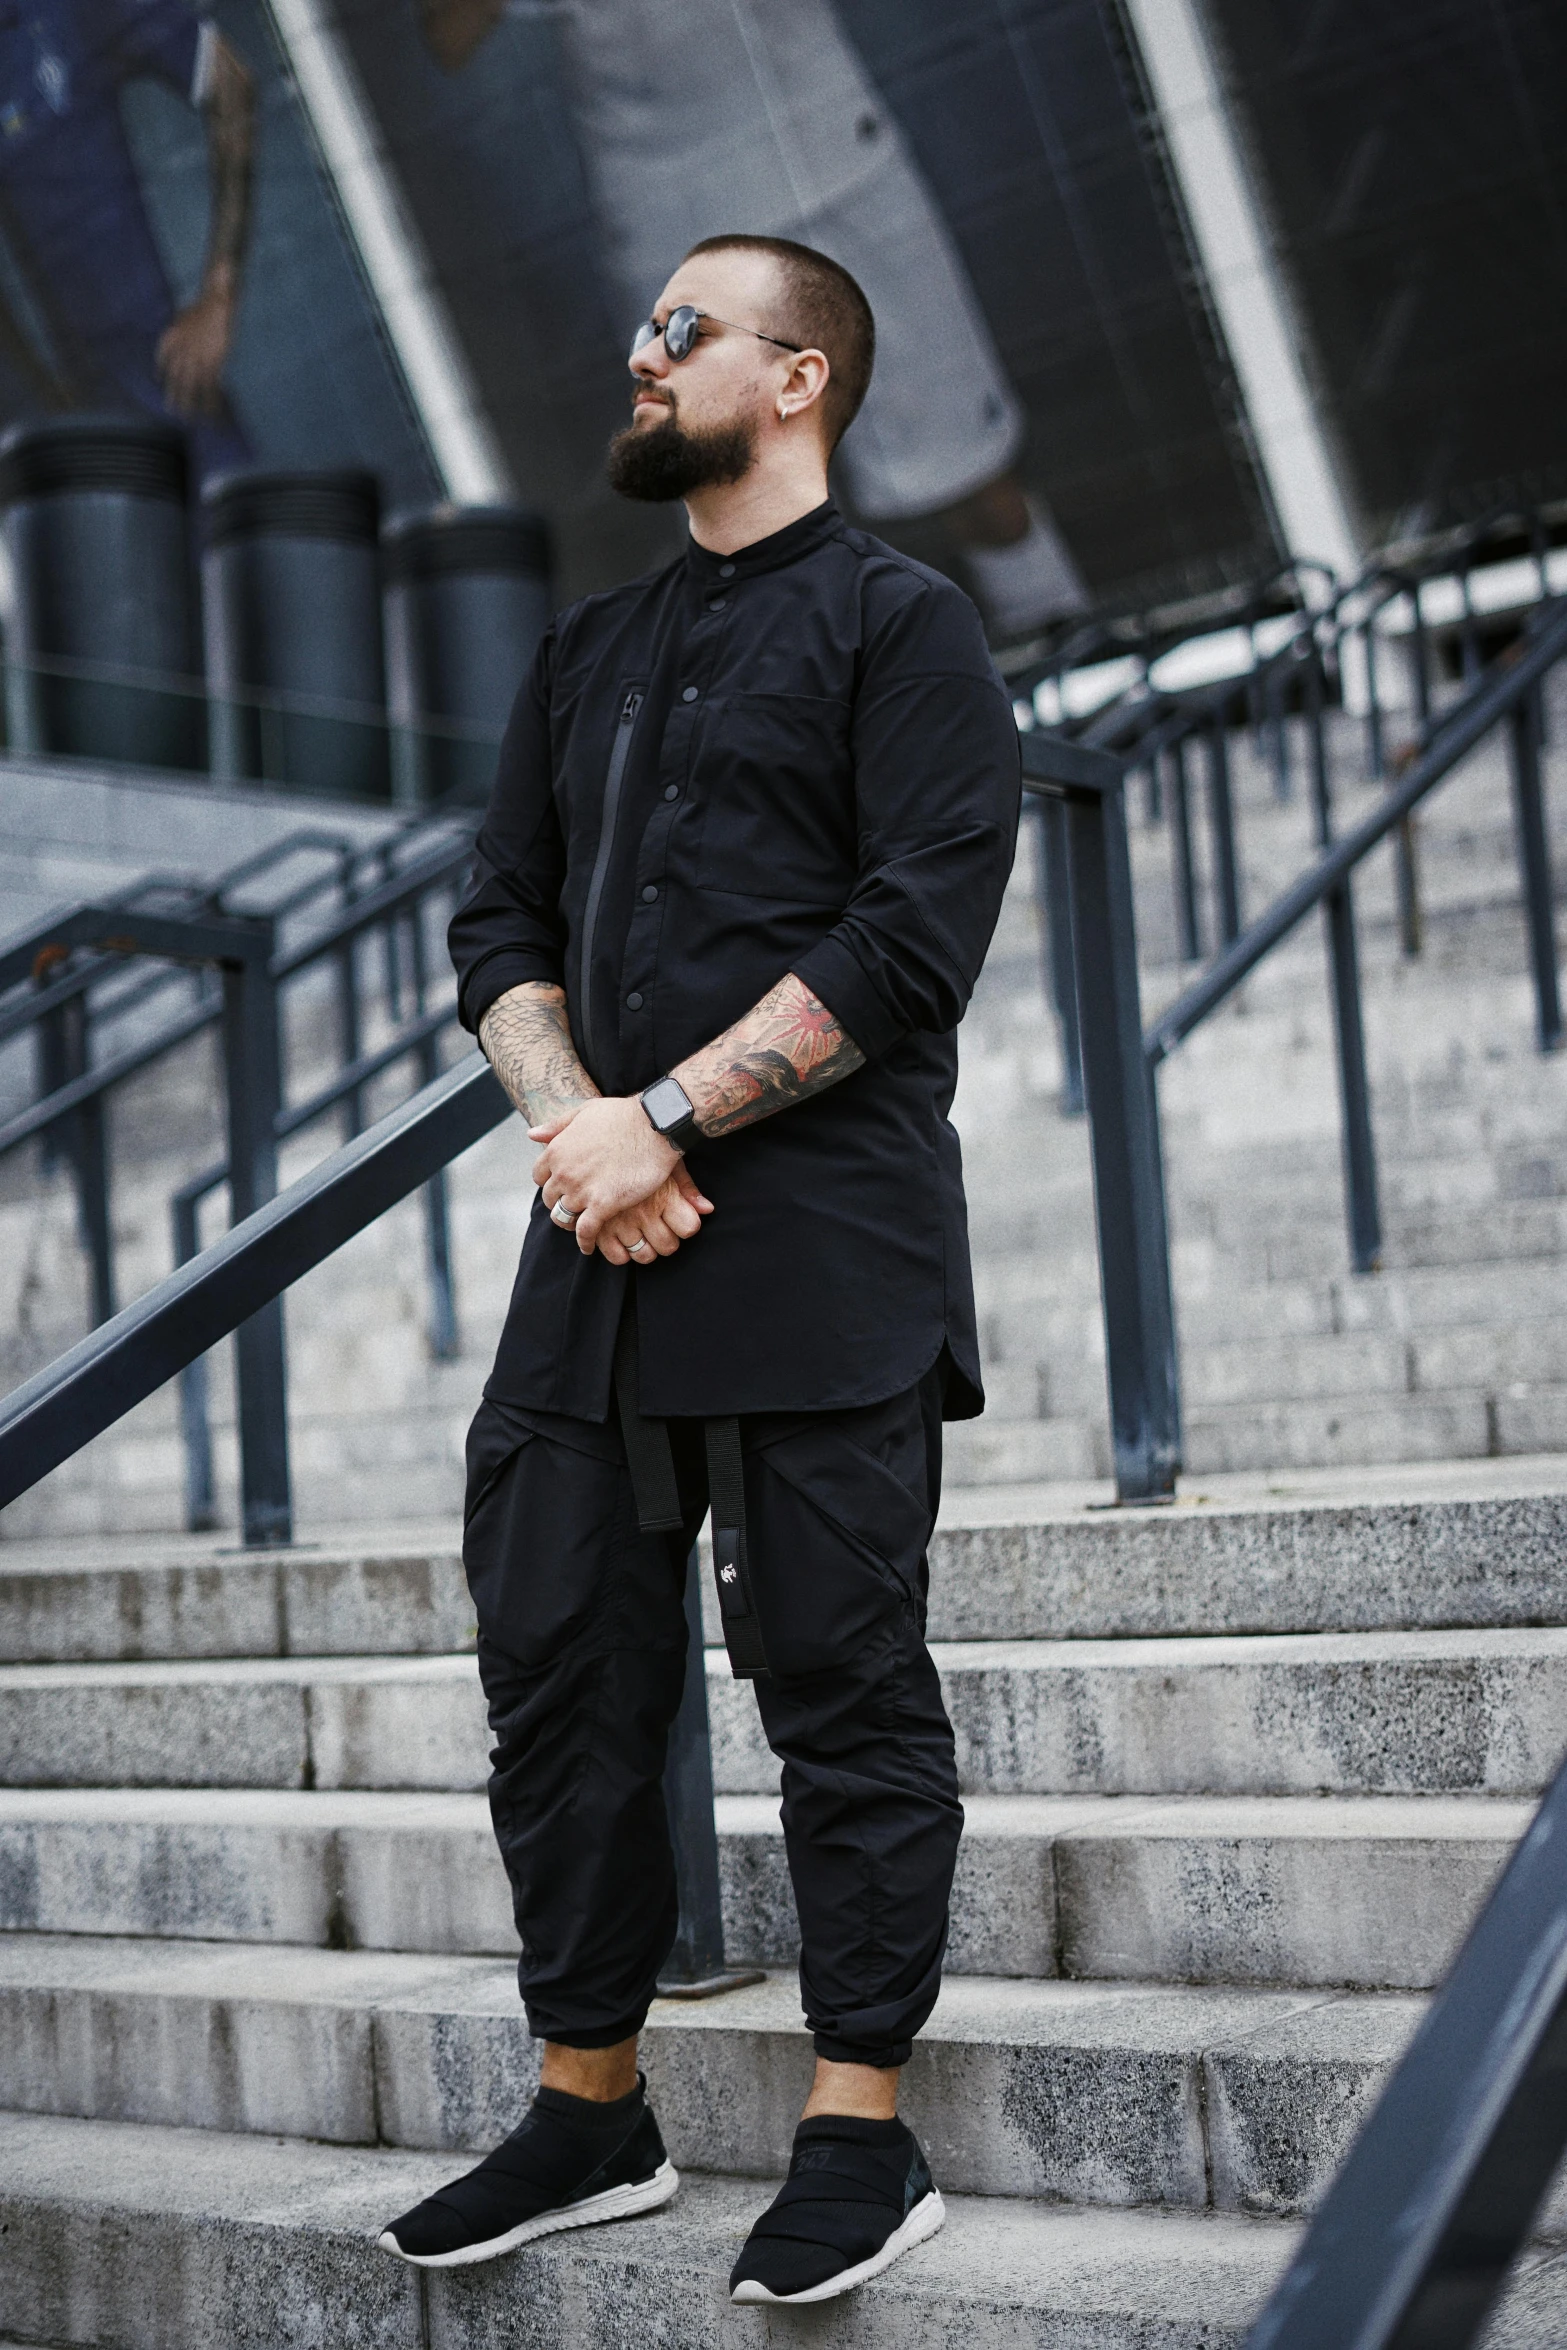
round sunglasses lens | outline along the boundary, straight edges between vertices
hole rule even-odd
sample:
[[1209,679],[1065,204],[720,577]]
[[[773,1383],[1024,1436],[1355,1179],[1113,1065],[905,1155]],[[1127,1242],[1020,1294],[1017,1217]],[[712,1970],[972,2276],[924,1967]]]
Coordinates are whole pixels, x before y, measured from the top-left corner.
[[636,329],[631,346],[631,357],[637,355],[656,339],[660,331],[656,321],[647,318]]
[[689,354],[697,338],[699,313],[690,305],[681,305],[672,312],[664,328],[665,347],[670,359],[676,362],[684,360]]

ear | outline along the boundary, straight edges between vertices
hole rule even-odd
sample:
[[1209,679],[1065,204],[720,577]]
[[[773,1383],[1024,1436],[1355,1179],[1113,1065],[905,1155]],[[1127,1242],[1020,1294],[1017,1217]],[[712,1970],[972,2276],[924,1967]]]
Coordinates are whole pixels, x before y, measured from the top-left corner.
[[830,376],[830,364],[825,354],[817,348],[806,348],[792,355],[792,365],[777,395],[776,408],[780,421],[785,422],[819,407]]

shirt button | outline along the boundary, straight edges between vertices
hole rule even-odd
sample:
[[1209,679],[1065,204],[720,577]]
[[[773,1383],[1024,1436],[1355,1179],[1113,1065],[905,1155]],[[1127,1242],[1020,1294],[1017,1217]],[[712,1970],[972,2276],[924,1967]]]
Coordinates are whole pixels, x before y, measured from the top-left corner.
[[735,575],[736,565],[727,562],[719,567],[719,577],[729,578]]
[[643,995],[637,991],[632,991],[626,998],[627,1007],[634,1011],[641,1010],[643,1003]]
[[679,787],[672,784],[664,789],[663,797],[666,802],[671,802],[679,797]]
[[698,698],[698,689],[693,686],[687,686],[682,693],[682,701],[689,704]]
[[655,902],[659,894],[656,886],[650,884],[644,887],[641,893],[642,901],[648,904]]
[[727,602],[727,598],[723,596],[715,596],[708,600],[707,609],[711,612],[722,610]]

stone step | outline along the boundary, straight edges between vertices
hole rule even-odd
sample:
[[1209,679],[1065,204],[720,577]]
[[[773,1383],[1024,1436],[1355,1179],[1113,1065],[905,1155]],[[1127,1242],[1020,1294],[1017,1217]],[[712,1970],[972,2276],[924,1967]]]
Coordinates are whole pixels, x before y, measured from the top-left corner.
[[[15,2116],[0,2136],[0,2199],[8,2256],[0,2275],[0,2324],[32,2338],[119,2350],[277,2350],[280,2345],[330,2345],[332,2350],[492,2350],[496,2342],[669,2344],[687,2350],[811,2340],[833,2350],[916,2350],[960,2336],[979,2350],[1036,2350],[1046,2340],[1081,2350],[1122,2350],[1132,2340],[1168,2350],[1235,2350],[1297,2239],[1291,2224],[1218,2213],[1096,2210],[953,2195],[944,2231],[856,2295],[804,2319],[762,2320],[727,2301],[727,2273],[770,2188],[761,2182],[689,2175],[666,2210],[618,2225],[570,2232],[478,2269],[422,2273],[381,2253],[373,2240],[383,2222],[451,2177],[450,2156],[338,2147],[102,2122]],[[1549,2261],[1535,2260],[1525,2282],[1557,2309]]]
[[[868,2286],[817,2314],[763,2321],[727,2301],[727,2273],[769,2189],[761,2182],[687,2173],[671,2206],[630,2222],[562,2234],[475,2270],[419,2272],[380,2253],[373,2240],[382,2223],[451,2176],[451,2157],[46,2117],[10,2116],[0,2139],[0,2212],[9,2258],[0,2273],[0,2324],[33,2341],[69,2342],[83,2350],[256,2350],[327,2344],[334,2350],[493,2350],[496,2342],[664,2344],[694,2350],[813,2341],[826,2350],[930,2350],[959,2338],[977,2350],[1237,2350],[1299,2239],[1296,2224],[1217,2212],[1091,2209],[1075,2205],[950,2195],[945,2229]],[[1553,2350],[1567,2328],[1567,2257],[1545,2245],[1526,2253],[1484,2341],[1485,2350]]]
[[[1266,1397],[1233,1405],[1193,1404],[1183,1412],[1183,1460],[1192,1477],[1299,1468],[1354,1468],[1393,1462],[1437,1462],[1567,1450],[1567,1385],[1524,1386],[1495,1393],[1480,1387],[1436,1393],[1331,1394],[1308,1399]],[[953,1428],[947,1440],[945,1478],[949,1491],[969,1485],[1040,1482],[1110,1473],[1109,1438],[1102,1426],[1080,1421],[987,1418]]]
[[[1440,1979],[1470,1918],[1528,1823],[1529,1804],[1479,1796],[1206,1797],[983,1796],[970,1798],[954,1893],[949,1966],[957,1974],[1424,1989]],[[31,1790],[0,1793],[0,1930],[282,1942],[332,1947],[513,1955],[517,1941],[484,1799],[468,1795],[197,1790]],[[773,1967],[795,1962],[798,1937],[775,1798],[730,1796],[716,1802],[727,1943],[732,1958]]]
[[[1054,1639],[1567,1624],[1567,1455],[1267,1477],[1188,1478],[1175,1508],[1107,1511],[1083,1506],[1108,1494],[1085,1480],[1069,1488],[1029,1485],[949,1492],[931,1549],[930,1634],[934,1640]],[[328,1531],[287,1551],[246,1553],[219,1536],[0,1543],[0,1656],[19,1662],[433,1653],[471,1648],[473,1627],[454,1525],[423,1534]]]
[[[945,2186],[959,2192],[1290,2215],[1314,2206],[1425,2009],[1412,1995],[1023,1982],[949,1977],[902,2081],[902,2106]],[[16,1936],[0,1940],[0,2109],[412,2148],[488,2149],[511,2129],[537,2081],[538,2050],[523,2024],[513,1968],[502,1961],[234,1945]],[[715,2000],[655,2002],[640,2051],[664,2135],[676,2164],[764,2177],[784,2168],[813,2063],[793,1977],[777,1977]]]
[[[966,1794],[1539,1794],[1557,1769],[1567,1708],[1567,1629],[1458,1630],[1109,1640],[936,1643],[933,1650],[955,1729],[960,1782]],[[0,1667],[0,1786],[23,1787],[176,1787],[480,1791],[487,1785],[489,1736],[475,1660],[457,1655],[390,1659],[254,1660]],[[715,1788],[728,1795],[776,1792],[779,1766],[765,1743],[752,1685],[734,1680],[722,1649],[707,1656]]]

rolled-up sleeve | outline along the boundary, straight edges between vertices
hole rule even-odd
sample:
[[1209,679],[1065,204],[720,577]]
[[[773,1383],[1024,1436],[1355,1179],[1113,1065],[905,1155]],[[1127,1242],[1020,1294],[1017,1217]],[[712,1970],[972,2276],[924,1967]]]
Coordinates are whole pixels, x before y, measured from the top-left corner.
[[476,843],[473,873],[449,928],[448,944],[458,981],[460,1019],[475,1034],[486,1010],[506,991],[529,980],[564,984],[565,931],[560,902],[566,866],[565,846],[553,793],[549,707],[555,647],[553,629],[542,640],[528,678],[520,691],[501,747],[495,784]]
[[827,935],[792,964],[795,974],[826,1004],[868,1060],[877,1058],[909,1031],[946,1032],[962,1019],[989,945],[1014,857],[1021,791],[1020,754],[1012,708],[990,661],[976,611],[959,590],[899,574],[882,589],[890,605],[867,635],[852,725],[859,860],[859,876],[845,912]]

